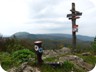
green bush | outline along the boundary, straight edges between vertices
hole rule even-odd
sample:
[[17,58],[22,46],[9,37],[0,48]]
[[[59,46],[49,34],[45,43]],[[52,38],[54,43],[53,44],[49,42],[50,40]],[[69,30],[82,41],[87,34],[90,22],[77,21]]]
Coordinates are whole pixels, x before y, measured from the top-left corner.
[[35,54],[31,51],[27,49],[25,49],[16,51],[12,54],[12,58],[16,61],[21,62],[19,63],[25,62],[30,60],[30,58],[35,58]]
[[2,68],[6,70],[12,68],[13,66],[13,60],[9,59],[8,60],[2,61],[1,66],[2,64]]
[[0,52],[0,61],[3,68],[4,69],[6,70],[12,67],[13,66],[13,62],[12,58],[10,54],[6,52]]
[[32,58],[35,58],[35,54],[31,51],[27,49],[22,49],[24,50],[19,50],[14,52],[11,54],[10,54],[7,52],[0,52],[0,62],[2,65],[3,69],[7,70],[8,69],[13,68],[11,67],[17,66],[24,62],[29,62],[31,60],[32,61],[31,57]]

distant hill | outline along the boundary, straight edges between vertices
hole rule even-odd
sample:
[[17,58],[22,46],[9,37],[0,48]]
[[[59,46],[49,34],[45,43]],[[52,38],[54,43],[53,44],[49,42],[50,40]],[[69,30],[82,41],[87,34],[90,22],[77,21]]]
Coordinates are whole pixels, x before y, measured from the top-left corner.
[[28,33],[29,32],[18,32],[12,35],[13,36],[17,37],[15,38],[20,38],[20,39],[24,38],[28,38],[32,39],[36,38],[36,35]]
[[[58,40],[62,39],[60,40],[65,39],[72,39],[72,35],[70,34],[31,34],[27,32],[18,32],[12,35],[13,37],[14,35],[18,38],[23,38],[36,39],[58,39],[56,40],[60,39]],[[85,36],[79,35],[77,35],[77,39],[84,41],[93,41],[94,37]]]

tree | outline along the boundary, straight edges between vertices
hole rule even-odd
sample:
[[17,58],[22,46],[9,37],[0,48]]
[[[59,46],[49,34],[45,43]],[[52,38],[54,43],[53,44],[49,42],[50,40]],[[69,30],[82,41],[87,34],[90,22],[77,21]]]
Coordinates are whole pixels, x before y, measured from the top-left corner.
[[92,41],[92,46],[93,54],[95,54],[96,56],[96,38],[95,36],[93,43]]
[[2,34],[0,34],[0,51],[5,51],[6,49],[4,44],[5,42],[5,40]]

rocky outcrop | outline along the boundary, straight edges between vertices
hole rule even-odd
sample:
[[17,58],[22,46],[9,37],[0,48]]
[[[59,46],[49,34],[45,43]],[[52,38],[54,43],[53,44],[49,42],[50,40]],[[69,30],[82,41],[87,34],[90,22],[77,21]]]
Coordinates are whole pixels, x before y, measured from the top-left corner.
[[55,50],[56,53],[60,55],[64,54],[68,54],[72,52],[71,51],[69,48],[64,47],[58,50]]
[[94,67],[92,65],[87,63],[81,58],[75,55],[66,55],[68,56],[64,56],[59,58],[59,62],[70,61],[74,63],[74,65],[78,66],[88,71],[92,69]]
[[27,64],[27,62],[24,63],[20,65],[20,66],[16,68],[16,67],[11,68],[13,69],[8,70],[8,72],[42,72],[38,69],[40,68],[34,67],[33,67]]
[[[43,63],[53,66],[54,67],[56,67],[61,65],[65,62],[63,61],[69,61],[73,63],[78,70],[80,68],[85,70],[88,71],[92,70],[93,66],[90,64],[84,61],[83,58],[81,58],[75,55],[71,55],[71,50],[68,48],[64,48],[66,47],[56,50],[44,50],[43,55],[43,59],[46,58],[44,59],[54,57],[56,58],[56,62],[55,60],[52,62],[49,61],[48,63],[47,61]],[[7,71],[10,72],[42,72],[38,69],[40,68],[34,67],[33,67],[27,64],[28,63],[24,63],[22,64],[18,67],[15,67]],[[88,56],[92,54],[88,53],[83,53],[80,55],[84,56]]]
[[[71,50],[68,48],[65,47],[57,50],[44,50],[44,54],[43,55],[45,56],[42,56],[46,58],[49,57],[59,57],[55,60],[61,63],[64,63],[64,61],[69,61],[73,62],[74,65],[79,66],[79,67],[84,69],[88,71],[92,69],[94,67],[90,64],[89,64],[86,62],[81,58],[75,55],[71,55]],[[92,55],[88,52],[86,53],[82,53],[82,56],[87,56]]]
[[55,57],[61,55],[67,54],[68,52],[68,54],[71,53],[71,50],[68,48],[65,47],[57,50],[44,50],[43,52],[43,56],[46,57]]

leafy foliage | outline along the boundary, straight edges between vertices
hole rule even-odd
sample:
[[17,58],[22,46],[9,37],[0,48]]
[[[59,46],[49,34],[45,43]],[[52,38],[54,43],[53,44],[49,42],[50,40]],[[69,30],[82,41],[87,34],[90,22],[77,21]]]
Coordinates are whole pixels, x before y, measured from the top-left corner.
[[14,52],[11,54],[10,54],[7,52],[0,52],[0,62],[2,63],[2,67],[6,70],[12,68],[13,66],[17,66],[24,62],[30,62],[30,59],[32,62],[31,58],[35,58],[35,54],[31,51],[28,49],[22,49],[24,50],[19,50]]
[[10,53],[11,53],[17,50],[24,49],[25,48],[21,43],[20,45],[20,41],[18,39],[12,38],[7,38],[6,41],[5,45],[6,47],[6,51]]
[[6,70],[12,67],[13,67],[13,63],[14,63],[12,58],[10,54],[6,52],[0,52],[0,59],[2,67]]
[[34,58],[35,56],[35,54],[31,51],[27,49],[22,49],[24,50],[19,50],[13,53],[12,56],[15,61],[20,61],[21,63],[27,61],[31,60],[30,59],[30,58]]
[[[59,41],[59,37],[57,40],[56,38],[54,39],[50,38],[52,39],[48,38],[50,39],[42,39],[44,38],[40,39],[39,38],[37,39],[18,39],[15,37],[6,38],[0,37],[0,62],[2,63],[2,67],[5,69],[8,69],[14,67],[12,66],[16,66],[22,63],[23,62],[30,61],[30,58],[35,58],[35,55],[33,51],[34,43],[35,40],[42,40],[43,42],[43,48],[46,49],[54,49],[52,50],[57,49],[59,49],[63,47],[66,47],[71,48],[72,46],[70,38],[69,40],[65,39],[60,39]],[[73,68],[74,72],[81,72],[83,71],[76,69],[78,68],[75,68],[73,64],[69,62],[64,62],[63,65],[57,68],[54,68],[49,65],[45,65],[45,64],[40,67],[40,68],[42,71],[43,72],[63,72],[61,71],[66,72],[71,72]],[[90,42],[84,42],[77,40],[77,48],[79,53],[90,51],[91,51],[90,48]],[[84,57],[84,60],[89,63],[91,62],[92,64],[94,63],[95,65],[96,61],[96,58],[90,56],[89,58],[89,56],[87,57],[88,56]],[[93,43],[92,41],[92,49],[95,55],[96,51],[96,41],[95,39]],[[49,58],[45,59],[45,61],[54,62],[56,60],[53,56],[53,58]]]

